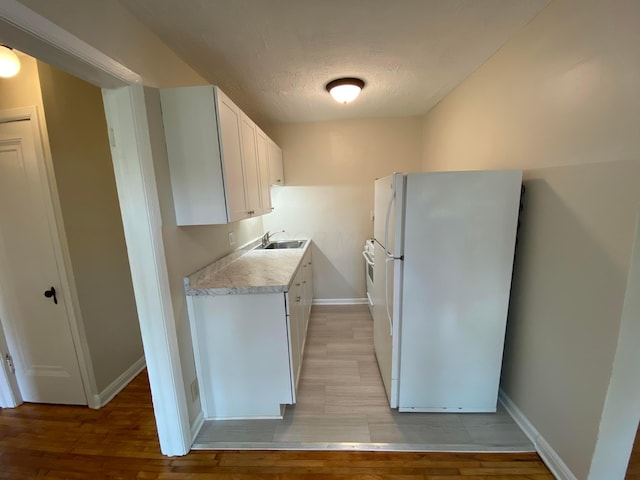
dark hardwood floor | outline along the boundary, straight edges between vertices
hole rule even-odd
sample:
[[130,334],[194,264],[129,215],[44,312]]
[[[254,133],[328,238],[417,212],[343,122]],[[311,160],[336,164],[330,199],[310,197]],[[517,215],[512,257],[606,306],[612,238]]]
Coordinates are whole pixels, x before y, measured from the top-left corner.
[[152,409],[147,374],[143,372],[107,406],[97,411],[82,407],[56,406],[25,404],[17,409],[0,409],[0,479],[54,478],[59,479],[219,479],[240,480],[258,478],[281,480],[305,479],[322,480],[352,479],[361,480],[401,479],[444,480],[549,480],[553,478],[536,453],[490,454],[286,451],[195,451],[183,457],[165,457],[160,454]]
[[636,434],[635,440],[630,459],[627,469],[625,480],[640,480],[640,425]]

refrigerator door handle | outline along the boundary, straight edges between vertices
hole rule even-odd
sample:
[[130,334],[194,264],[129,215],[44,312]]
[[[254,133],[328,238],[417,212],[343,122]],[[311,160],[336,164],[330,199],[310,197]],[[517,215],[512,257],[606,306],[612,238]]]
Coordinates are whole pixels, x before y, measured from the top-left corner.
[[385,255],[389,258],[393,258],[393,252],[388,252],[389,244],[389,227],[391,210],[393,205],[395,201],[395,187],[396,186],[392,185],[393,191],[387,209],[385,221]]
[[388,263],[394,261],[393,257],[385,259],[385,303],[387,315],[389,323],[390,331],[390,336],[393,336],[393,322],[389,306],[389,298],[388,294],[389,290],[388,285],[389,287],[388,276]]

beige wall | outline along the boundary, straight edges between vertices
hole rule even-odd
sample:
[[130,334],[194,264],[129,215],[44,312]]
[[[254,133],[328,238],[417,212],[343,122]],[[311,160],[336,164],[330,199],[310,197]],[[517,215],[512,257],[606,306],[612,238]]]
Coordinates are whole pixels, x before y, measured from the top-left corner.
[[286,230],[288,236],[308,236],[314,240],[314,297],[320,299],[365,298],[364,260],[361,253],[365,240],[373,235],[373,223],[370,216],[373,208],[373,184],[375,179],[399,171],[416,171],[420,169],[422,120],[418,117],[343,121],[273,126],[270,130],[274,139],[283,149],[286,187],[273,187],[272,194],[275,211],[264,217],[265,228],[273,231]]
[[640,3],[633,1],[598,1],[556,0],[425,117],[423,162],[424,170],[498,168],[524,168],[527,187],[506,344],[502,387],[579,479],[587,478],[596,442],[616,349],[636,216],[640,203],[640,98],[636,92],[640,81],[640,63],[636,46],[640,43]]
[[154,34],[116,0],[58,0],[54,2],[47,0],[20,0],[23,4],[117,61],[126,66],[141,76],[145,85],[163,87],[206,84],[205,80],[185,63]]
[[101,92],[98,88],[38,61],[38,68],[51,152],[65,228],[84,326],[93,365],[97,389],[101,392],[143,356],[142,345],[114,176]]

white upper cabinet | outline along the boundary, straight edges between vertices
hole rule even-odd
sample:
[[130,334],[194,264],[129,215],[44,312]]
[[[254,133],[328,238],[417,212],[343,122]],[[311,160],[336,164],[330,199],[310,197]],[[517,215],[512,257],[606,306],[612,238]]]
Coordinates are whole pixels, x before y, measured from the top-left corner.
[[[246,218],[251,215],[245,185],[245,173],[243,163],[244,134],[241,138],[242,113],[234,103],[218,90],[217,94],[218,114],[218,129],[211,131],[200,131],[199,134],[215,136],[219,131],[220,143],[220,157],[222,161],[222,170],[224,181],[227,220],[230,222]],[[190,164],[200,161],[209,162],[216,162],[215,152],[201,151],[199,155],[188,159],[175,159],[181,163],[186,161]],[[199,213],[203,220],[207,218],[211,205],[205,204],[191,207]],[[227,223],[227,221],[213,221],[210,223]],[[165,117],[164,106],[163,107],[163,118]],[[176,201],[174,186],[174,202]],[[167,145],[169,140],[167,134]],[[173,170],[170,175],[173,177]]]
[[284,185],[284,180],[283,157],[281,148],[270,139],[268,139],[268,153],[270,176],[270,183],[274,185]]
[[215,86],[199,86],[161,89],[162,111],[177,225],[190,225],[223,224],[271,212],[271,201],[265,197],[270,195],[268,178],[261,171],[259,150],[256,125],[221,91]]
[[258,161],[256,130],[256,125],[243,113],[241,113],[241,131],[243,154],[245,195],[247,202],[247,207],[249,215],[262,215],[261,198],[261,188]]
[[256,127],[257,150],[261,192],[261,213],[266,214],[272,212],[272,207],[270,187],[271,183],[268,153],[268,143],[270,140],[263,131]]

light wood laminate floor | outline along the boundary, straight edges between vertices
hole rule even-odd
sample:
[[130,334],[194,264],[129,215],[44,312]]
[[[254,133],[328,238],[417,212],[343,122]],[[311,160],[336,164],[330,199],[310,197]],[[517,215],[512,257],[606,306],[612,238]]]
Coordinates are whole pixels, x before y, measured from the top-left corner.
[[262,420],[239,420],[207,421],[196,439],[194,449],[310,449],[412,451],[530,452],[536,450],[502,406],[495,414],[440,414],[400,413],[389,408],[373,349],[372,321],[366,306],[314,306],[309,326],[296,406],[287,406],[284,419]]

